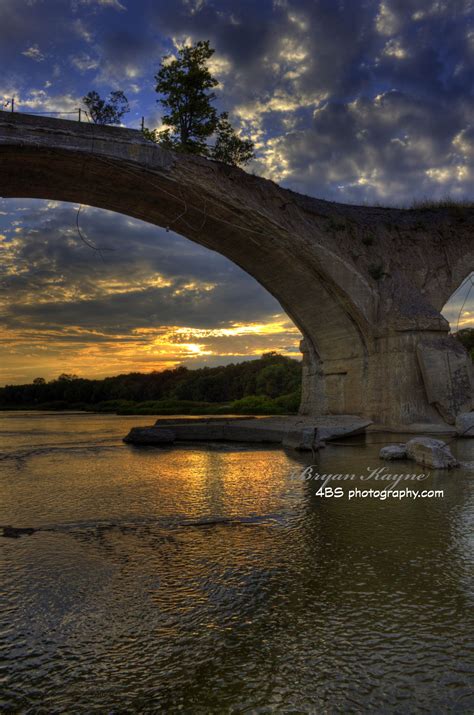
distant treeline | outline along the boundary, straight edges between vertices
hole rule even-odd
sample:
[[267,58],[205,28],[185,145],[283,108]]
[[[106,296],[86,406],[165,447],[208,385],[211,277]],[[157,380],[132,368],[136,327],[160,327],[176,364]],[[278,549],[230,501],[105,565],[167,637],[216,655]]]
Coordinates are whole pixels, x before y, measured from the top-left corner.
[[193,370],[183,367],[148,373],[131,373],[94,380],[85,379],[69,374],[64,374],[49,382],[38,376],[31,384],[19,385],[8,385],[0,389],[0,409],[49,409],[53,410],[76,409],[124,414],[209,414],[229,413],[252,414],[281,414],[297,412],[301,394],[301,362],[272,352],[258,359],[211,368],[206,367]]

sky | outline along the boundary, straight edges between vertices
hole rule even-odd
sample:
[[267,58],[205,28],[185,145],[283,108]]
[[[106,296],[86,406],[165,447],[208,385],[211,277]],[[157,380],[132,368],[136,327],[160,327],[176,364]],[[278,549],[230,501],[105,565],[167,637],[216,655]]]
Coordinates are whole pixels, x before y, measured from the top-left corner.
[[[255,141],[256,157],[247,169],[294,190],[339,202],[408,206],[419,199],[473,198],[474,155],[474,0],[74,0],[0,0],[0,95],[6,109],[12,95],[19,112],[71,112],[64,117],[75,118],[83,96],[92,89],[106,96],[111,90],[123,89],[132,107],[123,123],[138,129],[142,115],[148,128],[161,127],[161,112],[154,89],[154,75],[164,54],[173,54],[181,43],[207,39],[216,50],[210,66],[219,81],[217,107],[227,111],[237,131]],[[76,205],[56,202],[0,199],[1,299],[0,384],[26,382],[39,375],[49,380],[64,372],[97,377],[136,370],[147,371],[184,364],[190,367],[237,362],[273,349],[298,358],[299,333],[273,297],[229,260],[162,229],[113,213],[87,207],[81,210],[81,225],[91,243],[104,249],[102,257],[81,242],[75,229]],[[454,295],[444,314],[456,326],[470,281]],[[474,325],[474,288],[465,303],[459,326]]]

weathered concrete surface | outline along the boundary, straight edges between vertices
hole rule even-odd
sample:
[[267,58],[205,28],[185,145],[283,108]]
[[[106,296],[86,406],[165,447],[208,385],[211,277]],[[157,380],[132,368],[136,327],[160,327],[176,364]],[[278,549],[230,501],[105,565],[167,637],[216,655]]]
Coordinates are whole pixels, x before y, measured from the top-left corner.
[[474,437],[474,411],[472,412],[461,413],[457,415],[455,425],[458,436],[463,437],[470,438]]
[[325,446],[325,442],[320,439],[318,435],[318,428],[314,427],[304,427],[306,428],[293,429],[289,429],[282,441],[282,447],[287,448],[303,451],[315,451]]
[[457,434],[455,426],[444,423],[414,423],[409,425],[387,426],[388,425],[372,424],[366,429],[367,433],[376,433],[380,434],[389,433],[421,435],[419,434],[428,435],[449,436]]
[[[385,425],[440,424],[462,410],[472,409],[472,385],[466,355],[447,339],[448,325],[439,311],[463,279],[474,269],[474,209],[401,210],[342,205],[300,195],[238,169],[201,158],[173,154],[143,139],[140,132],[113,127],[101,127],[62,120],[0,112],[0,196],[27,197],[79,202],[126,214],[170,229],[224,255],[255,277],[278,301],[303,334],[304,365],[302,415],[357,414]],[[426,347],[445,356],[437,376],[429,367]],[[446,372],[455,363],[455,380]]]
[[174,433],[177,441],[220,441],[269,444],[280,444],[285,447],[305,450],[318,449],[320,441],[361,433],[371,424],[368,419],[347,415],[321,417],[281,416],[274,416],[258,418],[221,418],[215,417],[211,419],[179,418],[174,421],[170,418],[158,419],[153,428],[140,428],[144,429],[169,429]]
[[424,466],[437,469],[448,469],[459,466],[459,462],[455,459],[446,443],[442,441],[426,437],[417,437],[406,443],[407,458],[411,459]]
[[176,438],[175,433],[169,429],[153,427],[133,427],[127,436],[122,439],[126,443],[145,445],[163,445],[173,444]]
[[435,406],[447,423],[454,424],[459,413],[470,409],[472,402],[471,390],[472,378],[472,364],[470,360],[466,360],[466,352],[461,344],[454,337],[447,336],[443,339],[419,341],[417,347],[417,355],[423,378],[428,402]]

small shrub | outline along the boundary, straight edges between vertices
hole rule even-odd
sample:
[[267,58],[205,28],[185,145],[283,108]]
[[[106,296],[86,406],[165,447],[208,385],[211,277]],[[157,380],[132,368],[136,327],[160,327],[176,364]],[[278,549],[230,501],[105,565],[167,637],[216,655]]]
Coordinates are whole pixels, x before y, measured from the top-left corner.
[[472,200],[462,199],[458,200],[449,196],[447,196],[442,199],[436,200],[427,198],[413,201],[410,207],[413,210],[425,210],[445,208],[446,209],[457,209],[474,208],[474,203]]
[[298,412],[301,400],[301,390],[299,389],[295,391],[286,395],[283,395],[274,399],[274,403],[280,408],[282,409],[285,414],[295,414]]
[[275,404],[275,400],[262,395],[257,396],[253,395],[235,401],[230,404],[229,409],[229,413],[242,414],[265,415],[272,414],[281,414],[281,409]]

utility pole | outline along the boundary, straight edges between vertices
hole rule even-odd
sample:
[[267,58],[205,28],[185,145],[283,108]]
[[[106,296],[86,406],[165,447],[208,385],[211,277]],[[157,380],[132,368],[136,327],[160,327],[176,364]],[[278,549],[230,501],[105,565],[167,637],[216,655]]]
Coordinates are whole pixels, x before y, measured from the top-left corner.
[[12,97],[11,102],[11,112],[14,112],[14,105],[15,99],[16,98]]
[[78,121],[81,122],[81,111],[82,111],[80,107],[78,109]]
[[142,115],[141,122],[141,130],[143,133],[144,129],[144,118]]

